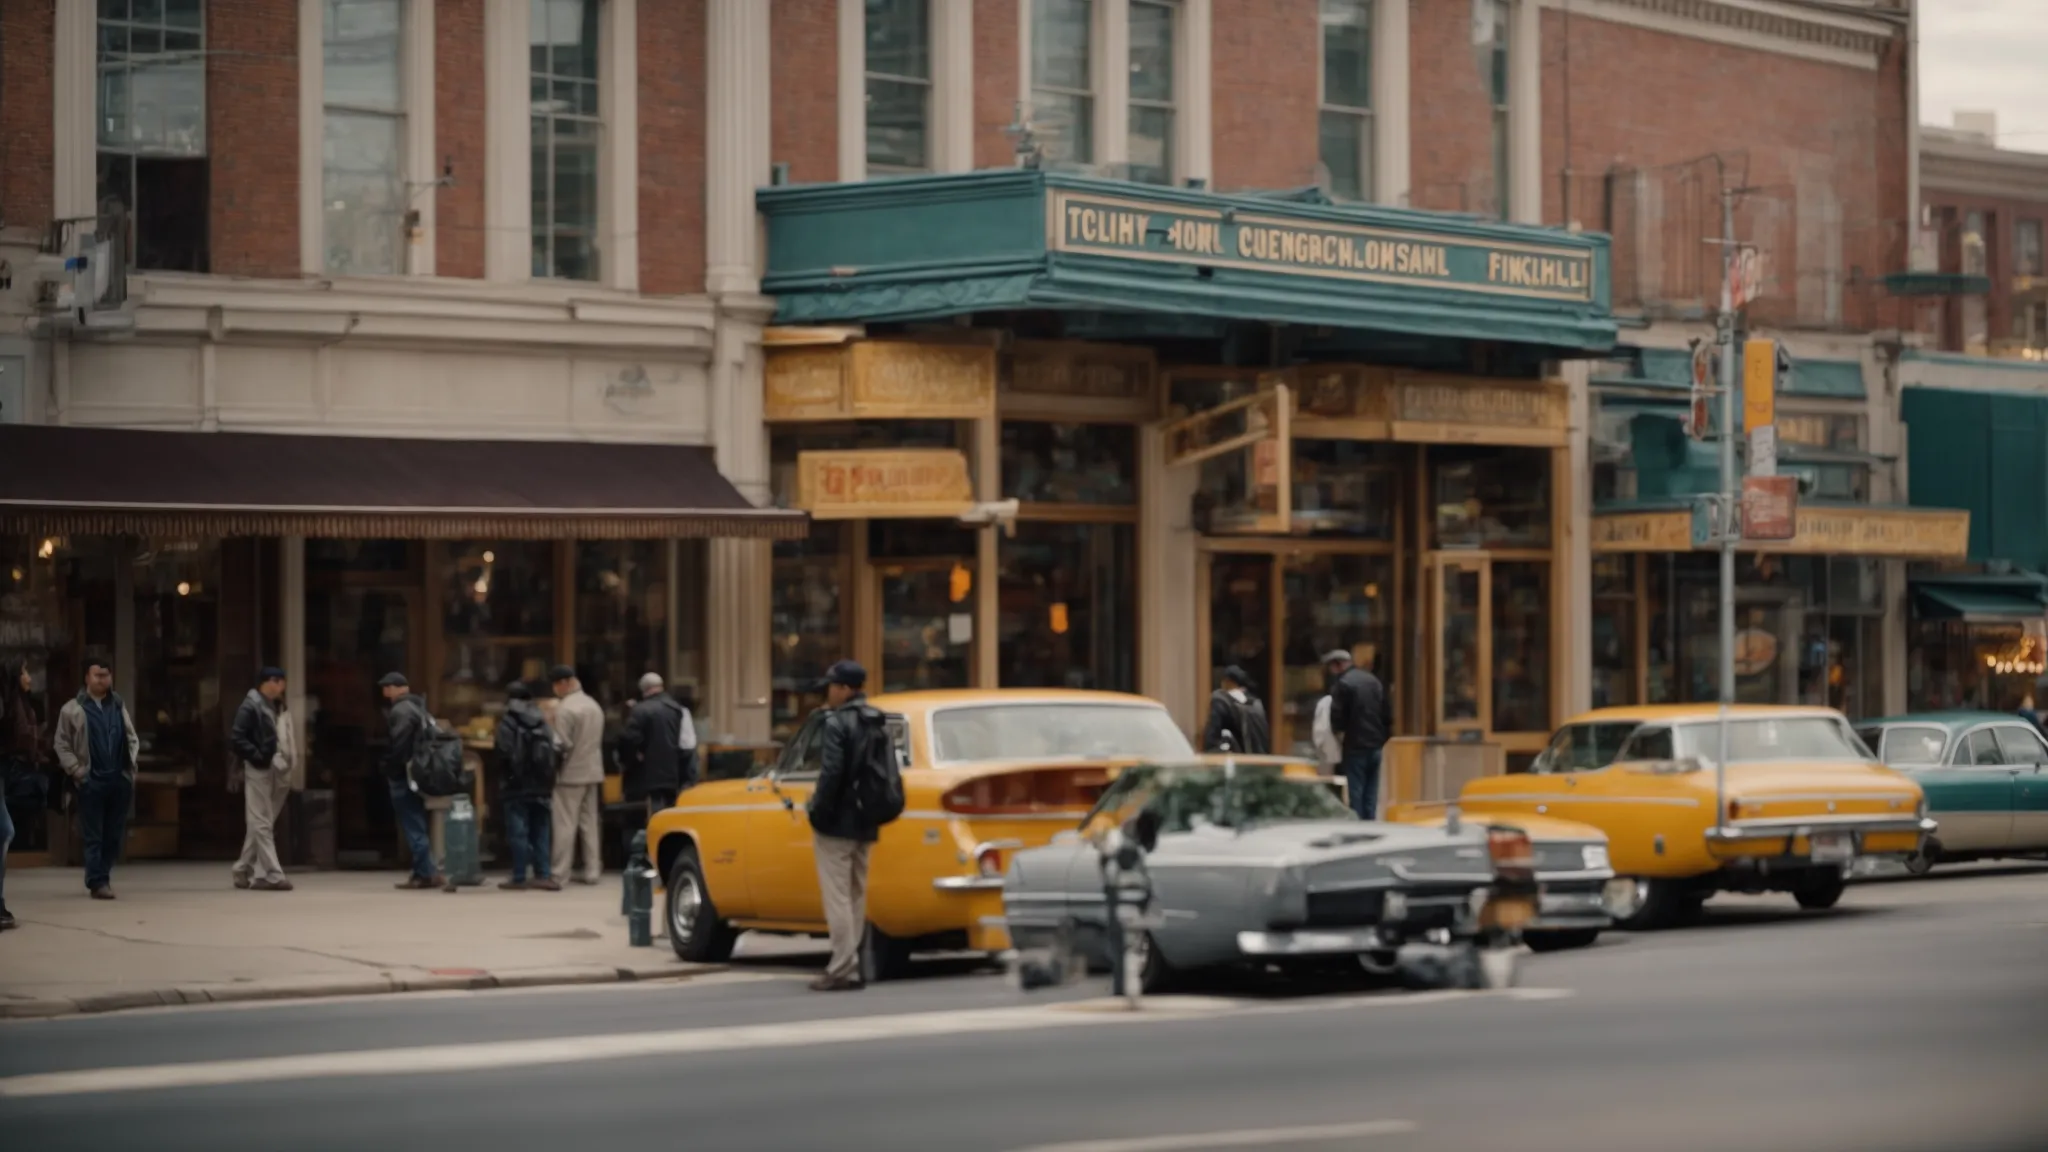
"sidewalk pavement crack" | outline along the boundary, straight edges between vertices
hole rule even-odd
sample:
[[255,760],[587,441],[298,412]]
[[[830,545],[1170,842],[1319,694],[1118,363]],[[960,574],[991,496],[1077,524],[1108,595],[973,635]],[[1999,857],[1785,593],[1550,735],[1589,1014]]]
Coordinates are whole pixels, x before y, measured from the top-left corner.
[[[219,950],[230,950],[251,946],[210,942],[177,942],[126,935],[103,928],[38,921],[32,921],[36,926],[89,934],[116,941],[141,945],[175,948],[199,948]],[[286,945],[258,945],[254,947],[276,947],[284,950],[347,963],[377,970],[416,969],[416,965],[393,963],[338,954],[302,946]]]
[[300,946],[282,945],[283,950],[329,959],[336,960],[380,970],[405,969],[415,969],[417,965],[391,963],[331,953],[311,948]]

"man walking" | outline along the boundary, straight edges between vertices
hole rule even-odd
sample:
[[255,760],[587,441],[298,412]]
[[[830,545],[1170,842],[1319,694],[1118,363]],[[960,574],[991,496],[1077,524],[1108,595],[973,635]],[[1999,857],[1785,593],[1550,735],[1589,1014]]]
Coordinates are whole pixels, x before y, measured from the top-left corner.
[[394,814],[406,840],[411,858],[411,876],[395,886],[401,890],[454,889],[437,869],[432,850],[425,801],[412,787],[409,770],[419,744],[433,722],[422,699],[410,693],[408,680],[403,674],[394,671],[381,678],[378,685],[390,706],[384,764]]
[[1383,748],[1393,727],[1390,701],[1382,682],[1370,672],[1355,665],[1349,652],[1338,648],[1323,655],[1322,661],[1330,681],[1331,726],[1342,747],[1341,771],[1347,781],[1352,808],[1363,819],[1375,819]]
[[1219,688],[1212,694],[1210,709],[1203,737],[1203,751],[1212,753],[1227,750],[1250,755],[1264,755],[1270,753],[1270,735],[1266,714],[1261,701],[1251,695],[1252,682],[1249,674],[1240,666],[1230,665],[1221,672]]
[[296,756],[294,724],[288,714],[284,698],[286,679],[283,670],[269,666],[260,671],[258,687],[250,690],[235,713],[228,740],[239,761],[245,805],[245,838],[241,853],[231,872],[235,888],[262,891],[290,891],[294,886],[285,878],[275,845],[274,830],[288,799]]
[[53,740],[59,763],[77,784],[77,800],[84,851],[86,887],[93,899],[115,899],[110,885],[111,871],[123,848],[133,797],[139,738],[127,706],[113,690],[111,667],[103,659],[88,660],[85,688],[60,711]]
[[866,929],[865,900],[870,853],[880,829],[860,810],[853,793],[854,777],[861,770],[867,713],[872,713],[863,692],[866,674],[862,666],[848,659],[833,663],[823,679],[828,715],[825,721],[821,769],[808,808],[824,913],[831,941],[831,955],[823,975],[808,986],[815,991],[858,990],[864,986],[860,962],[861,942]]
[[628,801],[645,800],[649,817],[673,805],[680,791],[694,785],[696,736],[690,711],[678,700],[664,691],[664,681],[657,673],[648,672],[638,681],[642,698],[630,711],[619,738],[620,758],[624,769],[623,794]]
[[499,884],[501,889],[559,891],[561,886],[552,873],[551,799],[560,759],[554,736],[525,683],[517,681],[508,688],[508,702],[496,729],[495,749],[504,773],[501,793],[512,862],[511,878]]
[[[563,746],[563,762],[552,794],[552,875],[558,879],[566,875],[576,883],[597,884],[603,868],[599,844],[601,795],[603,780],[602,742],[605,722],[601,706],[584,691],[572,667],[556,665],[550,672],[552,688],[559,701],[555,716],[555,730]],[[583,871],[572,872],[579,843],[583,854]]]

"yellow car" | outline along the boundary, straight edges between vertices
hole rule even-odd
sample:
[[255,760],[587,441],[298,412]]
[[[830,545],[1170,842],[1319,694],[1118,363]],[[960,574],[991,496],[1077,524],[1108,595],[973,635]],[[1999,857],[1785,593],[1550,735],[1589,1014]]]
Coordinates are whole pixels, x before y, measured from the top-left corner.
[[1730,709],[1727,762],[1720,792],[1714,767],[1719,747],[1718,705],[1607,708],[1581,715],[1562,727],[1528,773],[1471,780],[1461,791],[1458,805],[1473,818],[1547,816],[1590,825],[1606,832],[1613,871],[1634,885],[1615,910],[1620,927],[1644,930],[1687,920],[1716,891],[1789,892],[1805,910],[1829,909],[1840,899],[1849,867],[1860,856],[1907,858],[1934,829],[1920,785],[1875,761],[1840,712],[1824,708],[1738,705]]
[[[869,702],[887,715],[902,769],[906,804],[903,816],[883,829],[871,858],[863,965],[871,981],[902,976],[912,950],[955,949],[997,951],[1008,947],[1000,892],[1010,853],[1049,843],[1056,833],[1076,827],[1118,769],[1141,761],[1185,762],[1199,757],[1162,704],[1142,697],[1104,692],[1011,689],[914,692],[873,696]],[[809,718],[773,765],[740,780],[714,781],[690,789],[648,823],[648,851],[666,882],[667,929],[672,946],[685,961],[725,960],[741,930],[813,935],[826,933],[806,806],[823,759],[823,712]]]

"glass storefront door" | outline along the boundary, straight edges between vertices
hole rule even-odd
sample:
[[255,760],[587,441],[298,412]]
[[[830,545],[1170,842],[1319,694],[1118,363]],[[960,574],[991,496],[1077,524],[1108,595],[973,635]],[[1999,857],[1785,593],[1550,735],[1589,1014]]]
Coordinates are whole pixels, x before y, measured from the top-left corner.
[[1433,554],[1425,563],[1429,605],[1434,723],[1438,735],[1472,734],[1475,739],[1496,739],[1513,754],[1539,747],[1552,726],[1552,603],[1549,560],[1462,552]]
[[[1256,681],[1254,694],[1260,698],[1267,711],[1270,725],[1275,718],[1272,676],[1275,607],[1274,558],[1271,554],[1217,553],[1208,558],[1208,674],[1198,691],[1203,704],[1197,715],[1197,734],[1208,717],[1208,695],[1218,687],[1223,668],[1234,666],[1242,668]],[[1276,731],[1271,733],[1277,747],[1283,737]]]
[[873,564],[873,582],[878,598],[880,692],[969,687],[972,683],[975,658],[974,604],[972,599],[973,561],[971,557],[895,561]]

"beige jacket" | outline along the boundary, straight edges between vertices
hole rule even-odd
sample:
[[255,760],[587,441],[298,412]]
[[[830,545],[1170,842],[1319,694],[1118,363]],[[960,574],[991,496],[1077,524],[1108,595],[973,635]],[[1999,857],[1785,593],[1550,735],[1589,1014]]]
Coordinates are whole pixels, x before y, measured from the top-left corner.
[[579,688],[559,701],[552,724],[565,749],[563,760],[557,775],[557,785],[601,785],[604,778],[602,749],[605,721],[602,709],[594,699]]
[[[79,697],[67,702],[59,712],[54,732],[54,749],[61,768],[76,781],[85,781],[90,774],[91,745],[87,730],[87,718],[80,700],[85,696],[82,692]],[[139,736],[131,713],[118,695],[110,693],[109,698],[120,704],[126,732],[128,764],[124,766],[124,775],[133,780],[139,749]]]

